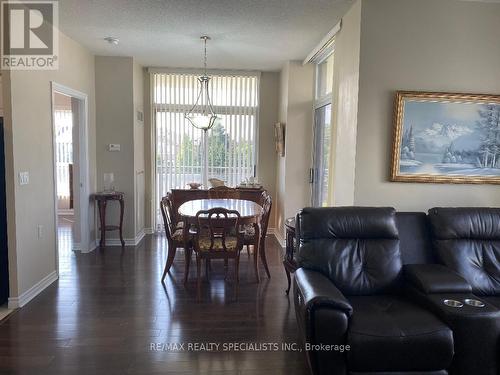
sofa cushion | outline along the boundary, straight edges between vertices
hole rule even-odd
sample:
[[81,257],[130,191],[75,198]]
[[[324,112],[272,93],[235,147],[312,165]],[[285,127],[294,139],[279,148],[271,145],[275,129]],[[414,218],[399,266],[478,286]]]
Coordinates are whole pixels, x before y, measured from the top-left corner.
[[394,371],[435,371],[449,368],[453,355],[453,340],[452,331],[434,315],[415,304],[395,296],[362,296],[349,298],[354,311],[350,321],[347,340],[350,347],[348,354],[348,365],[351,371],[387,372]]
[[500,295],[500,209],[492,208],[434,208],[429,211],[429,216],[434,240],[433,242],[441,262],[457,272],[471,284],[474,293],[484,296],[491,295]]
[[302,267],[320,272],[326,276],[346,295],[368,295],[389,293],[397,288],[399,283],[402,265],[399,246],[398,231],[395,218],[395,210],[391,208],[345,207],[333,208],[307,208],[302,210],[297,219],[297,229],[299,242],[298,263]]

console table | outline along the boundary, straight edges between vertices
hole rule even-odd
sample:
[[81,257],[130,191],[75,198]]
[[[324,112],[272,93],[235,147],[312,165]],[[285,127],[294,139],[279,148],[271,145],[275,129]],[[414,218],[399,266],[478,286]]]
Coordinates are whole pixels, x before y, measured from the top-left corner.
[[[125,244],[122,231],[123,227],[124,205],[124,192],[100,192],[93,195],[98,204],[100,221],[100,230],[101,234],[100,239],[100,246],[103,247],[105,246],[105,239],[106,231],[111,231],[118,230],[121,243],[124,248]],[[106,210],[108,201],[118,201],[120,205],[120,214],[119,225],[106,225]]]
[[288,282],[286,293],[288,295],[290,290],[291,284],[291,278],[290,274],[295,272],[298,267],[297,263],[294,259],[294,255],[296,247],[295,232],[295,218],[292,217],[285,220],[286,238],[286,249],[285,256],[283,260],[283,266],[284,266]]

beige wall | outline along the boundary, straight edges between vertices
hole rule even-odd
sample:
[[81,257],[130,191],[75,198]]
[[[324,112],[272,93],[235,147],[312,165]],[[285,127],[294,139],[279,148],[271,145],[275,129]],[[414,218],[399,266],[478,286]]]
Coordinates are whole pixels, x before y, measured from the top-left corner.
[[359,73],[360,44],[361,0],[358,0],[342,19],[342,28],[335,38],[334,71],[333,88],[332,93],[333,97],[332,124],[331,165],[333,165],[329,188],[329,203],[334,206],[345,205],[352,205],[354,201],[355,169],[358,103]]
[[[10,297],[17,297],[56,270],[55,206],[54,202],[53,159],[51,110],[51,80],[87,94],[89,98],[89,146],[90,192],[95,192],[95,117],[94,56],[78,44],[64,35],[59,34],[60,48],[59,71],[21,71],[3,72],[4,83],[3,92],[5,100],[6,173],[8,210],[9,263],[10,277]],[[30,181],[28,185],[19,186],[17,176],[20,171],[29,171]],[[38,225],[43,225],[43,235],[38,239],[37,230]]]
[[133,87],[134,109],[134,157],[136,202],[135,203],[135,231],[136,235],[145,229],[145,213],[144,209],[145,205],[145,180],[144,127],[144,120],[138,119],[138,113],[144,113],[144,72],[142,67],[134,61],[133,66]]
[[310,64],[304,65],[297,61],[286,62],[281,74],[280,93],[280,122],[285,123],[285,157],[278,160],[277,165],[277,175],[278,205],[279,211],[276,212],[276,219],[278,236],[284,236],[284,220],[295,215],[301,208],[310,205],[311,194],[309,180],[309,169],[311,165],[312,134],[313,80],[314,67]]
[[[276,189],[276,161],[277,155],[275,151],[274,134],[274,125],[278,121],[279,99],[279,92],[280,76],[278,72],[262,72],[260,80],[259,136],[258,155],[259,160],[257,173],[260,183],[266,188],[273,198],[274,206],[276,203],[277,198]],[[272,212],[270,217],[269,228],[275,228],[274,212]],[[276,211],[275,207],[272,211]]]
[[446,0],[380,0],[362,2],[362,14],[360,84],[355,191],[355,205],[390,205],[402,210],[425,210],[434,206],[500,206],[500,187],[493,185],[462,185],[395,183],[388,182],[391,150],[393,97],[396,90],[463,92],[500,94],[500,4]]
[[[103,190],[104,173],[114,173],[115,189],[125,193],[125,209],[123,234],[126,241],[134,241],[144,228],[144,127],[142,122],[137,119],[137,111],[143,111],[143,68],[135,62],[132,57],[118,57],[96,56],[95,74],[96,88],[97,158],[97,183],[99,190]],[[119,205],[108,205],[106,222],[117,222],[119,218]],[[121,148],[119,152],[108,152],[108,144],[120,144]],[[114,239],[118,237],[118,232],[111,232],[107,238]]]

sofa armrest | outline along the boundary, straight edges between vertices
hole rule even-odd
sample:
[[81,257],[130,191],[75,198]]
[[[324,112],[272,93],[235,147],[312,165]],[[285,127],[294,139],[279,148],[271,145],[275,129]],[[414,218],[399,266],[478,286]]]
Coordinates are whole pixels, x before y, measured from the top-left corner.
[[425,294],[448,293],[471,293],[472,289],[470,284],[456,272],[442,265],[436,264],[413,264],[404,266],[404,275],[407,282],[419,291]]
[[348,316],[352,316],[352,306],[342,293],[335,286],[327,277],[320,273],[315,271],[314,271],[301,268],[296,271],[295,276],[298,288],[300,289],[303,301],[300,301],[308,311],[320,307],[327,307],[342,311]]

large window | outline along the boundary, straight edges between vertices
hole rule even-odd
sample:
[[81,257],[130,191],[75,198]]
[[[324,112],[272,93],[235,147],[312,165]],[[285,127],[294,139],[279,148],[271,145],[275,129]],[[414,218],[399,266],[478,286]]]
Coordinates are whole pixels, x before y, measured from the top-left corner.
[[312,205],[317,207],[328,206],[328,192],[330,176],[330,155],[332,104],[333,72],[334,57],[333,53],[316,64],[315,79],[314,122],[313,162],[312,173]]
[[[184,118],[184,114],[193,106],[198,92],[198,74],[174,72],[170,73],[152,73],[153,120],[155,127],[156,159],[156,203],[172,188],[185,188],[187,183],[196,182],[202,183],[203,150],[202,139],[203,135],[201,130],[195,128]],[[257,159],[256,154],[258,122],[259,88],[259,76],[255,74],[235,74],[211,74],[210,90],[214,109],[220,119],[207,135],[208,178],[217,178],[225,181],[227,186],[237,186],[242,180],[255,175]]]

